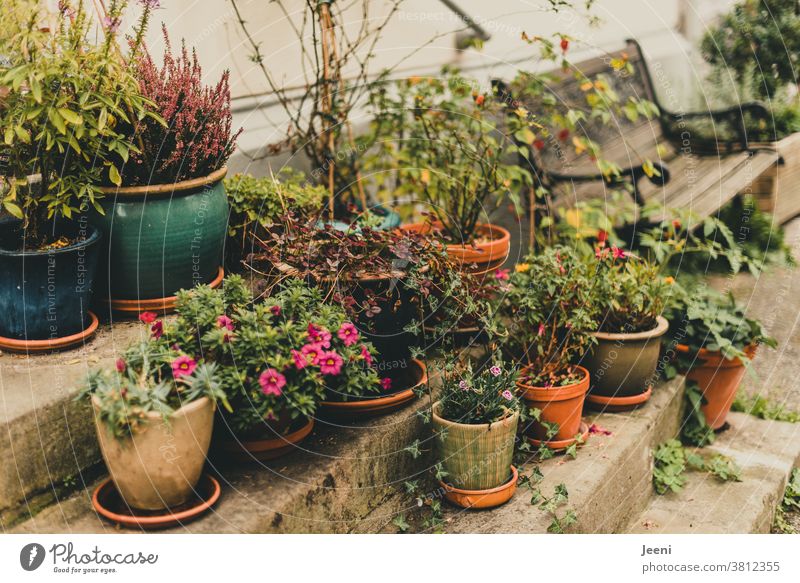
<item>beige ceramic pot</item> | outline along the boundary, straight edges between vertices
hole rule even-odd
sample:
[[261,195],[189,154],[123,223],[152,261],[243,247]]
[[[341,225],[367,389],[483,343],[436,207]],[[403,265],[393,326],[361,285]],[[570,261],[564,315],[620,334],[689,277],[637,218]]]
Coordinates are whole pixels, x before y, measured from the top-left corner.
[[93,399],[95,411],[96,430],[102,454],[118,492],[130,507],[142,510],[159,510],[179,506],[189,498],[201,476],[212,434],[215,406],[214,402],[205,396],[178,409],[165,421],[159,413],[148,413],[148,423],[131,438],[116,439],[98,416],[98,403]]

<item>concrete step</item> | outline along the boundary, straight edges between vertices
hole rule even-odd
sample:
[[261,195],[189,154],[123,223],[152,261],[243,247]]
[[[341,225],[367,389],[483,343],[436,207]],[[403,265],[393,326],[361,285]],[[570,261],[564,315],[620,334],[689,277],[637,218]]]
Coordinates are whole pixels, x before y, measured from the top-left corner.
[[[558,456],[538,464],[544,478],[539,486],[544,496],[550,496],[558,483],[565,483],[569,494],[569,504],[559,510],[561,514],[567,506],[577,513],[577,521],[568,532],[593,533],[616,532],[647,504],[651,494],[652,450],[658,444],[678,434],[684,389],[683,377],[679,377],[655,388],[650,402],[640,409],[624,413],[588,414],[584,419],[608,431],[611,435],[593,434],[579,450],[576,459]],[[519,488],[513,499],[503,506],[490,511],[464,511],[448,507],[445,514],[447,532],[464,533],[545,533],[552,520],[541,508],[531,505],[531,492],[525,488]],[[524,465],[521,471],[530,470],[530,465]]]
[[800,425],[759,419],[742,413],[731,413],[728,419],[730,428],[717,436],[716,442],[700,451],[704,454],[720,453],[730,457],[742,468],[742,482],[722,482],[709,474],[687,471],[687,482],[682,491],[653,497],[648,506],[629,523],[625,530],[634,533],[770,533],[776,507],[782,498],[789,474],[800,462]]
[[95,338],[80,348],[53,354],[31,356],[0,352],[0,481],[0,526],[6,527],[53,501],[59,493],[80,484],[81,472],[97,464],[101,460],[94,432],[91,410],[87,405],[74,400],[88,371],[96,366],[112,366],[116,356],[145,330],[136,323],[115,323],[113,327],[105,325],[100,327]]

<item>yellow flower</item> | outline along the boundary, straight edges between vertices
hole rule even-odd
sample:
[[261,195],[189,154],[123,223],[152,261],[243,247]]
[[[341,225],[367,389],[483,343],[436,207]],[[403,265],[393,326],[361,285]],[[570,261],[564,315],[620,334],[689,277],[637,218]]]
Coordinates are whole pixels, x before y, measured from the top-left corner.
[[526,272],[530,269],[530,265],[526,263],[520,263],[515,266],[515,270],[517,273],[521,273]]

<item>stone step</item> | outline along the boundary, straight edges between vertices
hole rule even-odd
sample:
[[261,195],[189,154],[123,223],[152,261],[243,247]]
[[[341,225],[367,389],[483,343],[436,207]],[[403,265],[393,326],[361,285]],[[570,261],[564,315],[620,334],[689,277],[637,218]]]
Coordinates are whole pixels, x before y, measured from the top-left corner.
[[136,323],[117,322],[114,326],[102,325],[93,340],[77,349],[44,355],[24,355],[0,352],[0,481],[0,526],[6,527],[53,501],[59,493],[79,485],[86,469],[97,465],[101,458],[95,437],[91,411],[86,403],[74,402],[88,370],[100,366],[112,367],[117,355],[145,331]]
[[653,497],[648,506],[629,523],[625,530],[634,533],[770,533],[776,507],[781,500],[790,473],[800,462],[800,425],[760,419],[741,413],[730,413],[728,420],[730,428],[717,436],[716,442],[700,451],[704,454],[720,453],[732,458],[742,469],[742,482],[722,482],[710,474],[687,471],[687,482],[682,491]]
[[[609,533],[618,531],[629,522],[631,516],[639,513],[648,503],[652,489],[652,451],[657,444],[676,436],[679,430],[684,388],[683,378],[679,377],[655,388],[650,400],[643,408],[623,413],[588,414],[584,417],[587,422],[608,431],[610,435],[594,433],[578,451],[576,460],[560,455],[537,464],[545,477],[538,486],[545,497],[552,495],[556,484],[565,483],[569,496],[568,504],[558,509],[561,516],[566,508],[574,509],[578,521],[567,531],[583,533]],[[488,511],[463,511],[448,506],[445,512],[445,532],[464,533],[546,533],[552,518],[539,507],[531,505],[531,491],[519,487],[513,499],[501,507]],[[530,465],[522,465],[521,471],[530,471]]]

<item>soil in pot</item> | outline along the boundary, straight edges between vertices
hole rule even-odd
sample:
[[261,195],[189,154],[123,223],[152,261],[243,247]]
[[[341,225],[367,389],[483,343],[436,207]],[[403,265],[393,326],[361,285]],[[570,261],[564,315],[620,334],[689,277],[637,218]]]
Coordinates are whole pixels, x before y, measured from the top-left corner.
[[[692,367],[686,374],[686,380],[696,382],[703,394],[703,400],[702,411],[709,426],[716,431],[720,429],[726,424],[726,419],[736,395],[740,383],[746,371],[745,363],[738,359],[727,359],[719,352],[712,352],[701,348]],[[748,360],[754,358],[757,346],[749,346],[745,350]],[[678,344],[675,349],[684,354],[689,354],[689,347]]]
[[[509,254],[510,248],[510,233],[505,229],[499,226],[487,223],[478,223],[473,241],[466,244],[446,244],[446,253],[454,260],[461,269],[475,275],[483,275],[494,271],[504,264]],[[427,233],[435,232],[441,229],[441,223],[417,223],[403,226],[401,228],[412,232]]]
[[206,177],[167,185],[153,185],[104,189],[105,198],[99,201],[106,214],[93,213],[89,218],[106,236],[104,243],[100,274],[103,285],[98,291],[98,297],[111,300],[143,300],[172,297],[179,290],[210,282],[217,276],[223,259],[223,249],[227,231],[228,203],[222,180],[227,172],[224,167]]
[[[22,234],[17,220],[0,220],[0,298],[0,308],[4,316],[0,319],[0,337],[7,341],[3,348],[15,350],[37,349],[37,341],[44,341],[45,345],[59,348],[82,342],[96,329],[96,320],[89,310],[99,252],[100,232],[85,222],[65,222],[57,225],[56,234],[65,237],[67,243],[64,247],[45,250],[19,250],[22,246]],[[59,343],[58,339],[71,338],[72,342]],[[29,341],[34,341],[35,346],[28,346]]]
[[440,417],[441,403],[437,401],[433,406],[432,419],[437,432],[446,431],[444,439],[434,438],[437,455],[448,475],[448,484],[460,490],[485,490],[495,488],[508,482],[516,438],[516,433],[519,420],[519,412],[514,412],[501,420],[490,424],[461,424]]
[[185,503],[191,496],[200,478],[209,448],[214,421],[215,403],[207,397],[202,397],[183,406],[166,419],[156,412],[148,412],[148,423],[130,438],[116,439],[99,417],[97,401],[93,401],[97,434],[102,454],[116,489],[128,506],[138,510],[155,511],[177,507]]
[[356,399],[351,396],[348,401],[336,400],[337,394],[330,395],[329,399],[320,403],[320,414],[331,417],[354,419],[360,419],[390,413],[412,402],[416,397],[416,391],[428,383],[427,368],[422,361],[414,359],[397,362],[397,367],[387,371],[381,371],[381,377],[391,379],[391,389],[384,394],[371,395]]
[[560,441],[574,439],[581,429],[581,417],[585,398],[589,388],[590,380],[589,372],[583,366],[575,366],[575,375],[582,375],[580,380],[562,386],[540,387],[529,385],[524,380],[524,368],[520,379],[517,383],[518,390],[528,406],[541,410],[541,416],[539,421],[532,421],[527,431],[530,437],[547,443],[548,437],[548,431],[542,422],[558,425],[558,432],[549,438],[549,441]]
[[590,373],[590,394],[603,397],[605,402],[610,398],[625,398],[643,395],[652,385],[659,359],[661,346],[661,339],[668,329],[670,323],[664,318],[658,315],[656,326],[647,331],[630,333],[614,333],[596,332],[597,343],[580,362]]

